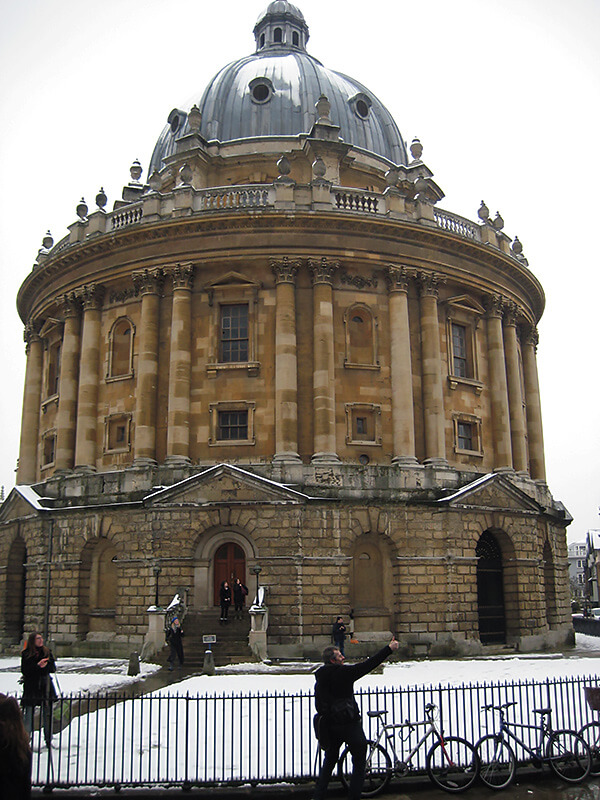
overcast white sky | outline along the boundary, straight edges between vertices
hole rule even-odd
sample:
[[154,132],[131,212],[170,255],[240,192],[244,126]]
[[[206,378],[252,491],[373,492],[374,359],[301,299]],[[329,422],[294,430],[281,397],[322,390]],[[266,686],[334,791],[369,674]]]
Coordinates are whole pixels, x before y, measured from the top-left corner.
[[[589,528],[600,528],[600,360],[598,356],[600,293],[595,192],[599,186],[600,4],[597,0],[380,0],[367,4],[353,0],[298,0],[312,34],[307,49],[329,67],[359,79],[388,106],[408,142],[417,134],[425,147],[423,157],[446,195],[440,206],[474,219],[481,200],[504,217],[506,234],[519,236],[532,269],[544,286],[548,304],[540,325],[538,357],[543,407],[548,481],[555,497],[563,501],[576,519],[569,530],[569,541],[581,541]],[[228,0],[222,4],[196,0],[23,0],[19,3],[3,2],[0,36],[0,263],[3,277],[0,307],[4,386],[0,394],[0,482],[9,490],[14,485],[25,361],[21,322],[15,310],[16,293],[31,266],[48,227],[57,242],[76,218],[75,207],[83,194],[92,209],[97,191],[103,185],[111,205],[129,179],[129,164],[138,157],[146,169],[153,146],[171,109],[200,94],[221,66],[254,51],[253,26],[268,0]]]

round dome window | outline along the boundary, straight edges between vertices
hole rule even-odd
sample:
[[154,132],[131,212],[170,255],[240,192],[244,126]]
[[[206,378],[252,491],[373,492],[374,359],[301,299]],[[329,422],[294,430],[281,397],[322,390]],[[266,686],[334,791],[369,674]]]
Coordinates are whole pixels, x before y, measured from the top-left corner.
[[350,99],[350,103],[356,116],[365,121],[369,116],[371,108],[372,102],[368,96],[362,93],[359,93]]
[[271,81],[267,78],[254,78],[249,84],[250,94],[251,98],[254,103],[261,104],[267,103],[272,97],[274,90]]

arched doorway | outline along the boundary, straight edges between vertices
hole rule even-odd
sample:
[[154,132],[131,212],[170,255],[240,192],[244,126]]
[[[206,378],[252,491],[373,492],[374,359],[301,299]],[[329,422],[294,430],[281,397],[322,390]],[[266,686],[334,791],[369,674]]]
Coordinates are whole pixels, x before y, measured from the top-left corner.
[[89,540],[82,553],[80,573],[79,633],[83,638],[90,634],[114,635],[116,610],[118,594],[118,570],[115,562],[117,551],[113,544],[104,538]]
[[235,580],[238,577],[242,583],[246,583],[246,559],[244,551],[240,545],[234,542],[229,541],[219,546],[214,556],[214,605],[220,605],[219,591],[222,581],[227,580],[232,587]]
[[391,564],[385,544],[365,535],[357,540],[353,554],[352,565],[351,604],[354,610],[355,631],[378,631],[391,629],[391,603],[390,588],[393,584],[391,572]]
[[8,556],[5,604],[5,617],[6,633],[10,641],[14,643],[20,642],[22,637],[24,624],[24,613],[26,590],[26,569],[27,553],[25,543],[21,537],[17,536],[11,545]]
[[479,637],[482,644],[495,644],[506,643],[506,618],[504,600],[504,581],[502,553],[497,540],[491,532],[485,531],[480,538],[476,548],[477,566],[477,585],[478,605]]

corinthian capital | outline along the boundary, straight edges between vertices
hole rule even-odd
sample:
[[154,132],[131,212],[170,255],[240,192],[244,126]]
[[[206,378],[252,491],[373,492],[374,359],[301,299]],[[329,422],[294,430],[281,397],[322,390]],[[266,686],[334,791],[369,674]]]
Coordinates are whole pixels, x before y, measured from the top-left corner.
[[439,297],[439,287],[445,283],[445,279],[437,273],[431,272],[420,271],[417,276],[419,291],[421,296],[429,296],[437,298]]
[[308,265],[312,275],[313,281],[313,285],[320,283],[324,283],[332,285],[335,274],[340,266],[340,262],[329,260],[325,257],[318,259],[308,259]]
[[163,270],[159,268],[151,268],[132,273],[132,279],[137,292],[141,294],[160,294],[164,278]]
[[534,351],[537,347],[539,342],[539,335],[538,330],[536,326],[532,324],[528,324],[523,327],[522,332],[522,341],[526,344],[534,347]]
[[503,312],[506,306],[507,302],[501,295],[495,294],[487,296],[484,300],[484,306],[486,310],[488,318],[502,318]]
[[81,307],[81,301],[77,292],[73,291],[57,297],[57,303],[60,309],[59,314],[65,319],[75,317],[79,315]]
[[301,259],[295,259],[291,260],[285,255],[282,259],[272,258],[269,259],[271,268],[276,278],[276,283],[290,283],[295,284],[297,272],[301,264]]
[[411,270],[405,266],[389,264],[385,266],[385,272],[386,280],[389,292],[402,292],[407,293],[409,281],[415,275],[414,270]]
[[84,311],[91,310],[97,310],[102,307],[105,291],[104,287],[99,284],[89,284],[83,286],[75,292],[75,294],[82,304]]
[[164,270],[165,275],[171,277],[174,291],[176,289],[182,289],[191,290],[193,286],[194,270],[194,265],[190,263],[185,263],[181,264],[166,266]]
[[33,322],[31,319],[26,324],[24,328],[23,337],[26,345],[25,349],[28,354],[30,346],[33,342],[41,341],[38,330],[38,324]]
[[512,327],[517,327],[517,321],[520,314],[520,310],[518,306],[515,302],[511,301],[507,301],[504,305],[504,322],[505,326]]

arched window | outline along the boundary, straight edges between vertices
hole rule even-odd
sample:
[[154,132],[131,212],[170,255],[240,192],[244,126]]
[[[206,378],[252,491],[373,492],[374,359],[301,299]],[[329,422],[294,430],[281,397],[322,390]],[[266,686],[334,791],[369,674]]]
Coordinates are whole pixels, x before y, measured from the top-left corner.
[[369,308],[361,304],[350,307],[344,315],[346,350],[345,367],[378,367],[377,355],[376,322]]
[[112,327],[109,338],[109,354],[108,377],[128,377],[132,375],[133,339],[134,329],[130,320],[124,317],[117,320]]
[[281,28],[275,28],[274,31],[274,42],[277,43],[282,43],[283,37]]
[[84,637],[90,633],[109,634],[115,632],[115,618],[118,599],[118,571],[116,560],[117,551],[113,544],[105,538],[89,540],[82,552],[79,583],[80,634]]
[[299,47],[299,35],[297,32],[293,32],[292,36],[292,40],[293,46]]
[[504,600],[504,582],[502,552],[496,539],[490,531],[485,531],[480,538],[476,548],[477,568],[477,587],[479,630],[479,637],[482,644],[497,644],[506,642],[506,620]]

